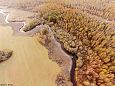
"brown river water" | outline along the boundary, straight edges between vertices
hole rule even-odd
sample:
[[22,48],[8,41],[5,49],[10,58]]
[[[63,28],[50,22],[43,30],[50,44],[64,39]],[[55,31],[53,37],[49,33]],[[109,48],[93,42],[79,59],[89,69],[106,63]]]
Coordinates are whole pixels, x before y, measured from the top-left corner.
[[60,71],[60,69],[58,65],[54,62],[51,61],[48,57],[48,53],[47,49],[40,44],[39,44],[35,38],[26,36],[19,36],[13,35],[13,31],[12,28],[5,23],[5,18],[6,16],[1,13],[0,14],[0,49],[9,49],[13,50],[13,56],[8,60],[4,62],[0,63],[0,84],[13,84],[13,86],[56,86],[55,84],[55,80],[57,75]]

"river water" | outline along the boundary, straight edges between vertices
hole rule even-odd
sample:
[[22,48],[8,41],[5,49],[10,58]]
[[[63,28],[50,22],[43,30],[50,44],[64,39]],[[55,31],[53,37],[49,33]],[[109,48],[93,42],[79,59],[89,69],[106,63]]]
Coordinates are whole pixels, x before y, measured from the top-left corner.
[[2,63],[0,63],[0,84],[14,84],[14,86],[56,86],[55,84],[55,80],[57,75],[60,71],[60,69],[58,65],[50,60],[49,61],[48,55],[48,51],[42,45],[38,43],[36,39],[32,37],[22,36],[18,36],[12,35],[13,33],[13,31],[11,27],[7,25],[5,21],[6,17],[7,16],[1,13],[0,14],[0,49],[9,49],[13,50],[13,56],[8,60]]

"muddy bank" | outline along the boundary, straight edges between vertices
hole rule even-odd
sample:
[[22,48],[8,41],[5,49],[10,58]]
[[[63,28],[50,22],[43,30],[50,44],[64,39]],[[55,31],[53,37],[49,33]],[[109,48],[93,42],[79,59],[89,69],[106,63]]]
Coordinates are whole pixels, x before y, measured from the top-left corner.
[[77,56],[75,55],[73,55],[66,50],[65,49],[63,46],[63,45],[55,36],[54,38],[54,34],[52,32],[50,27],[49,26],[46,26],[42,27],[40,30],[39,28],[39,33],[37,33],[35,37],[37,38],[40,43],[41,41],[41,45],[42,43],[48,50],[49,54],[49,58],[56,62],[61,68],[62,70],[61,75],[60,73],[57,77],[57,81],[56,79],[57,86],[63,86],[61,85],[66,86],[76,86],[75,74],[76,62]]
[[43,25],[37,26],[33,29],[29,31],[25,32],[20,30],[24,27],[24,22],[11,22],[8,24],[12,27],[13,31],[13,35],[27,36],[34,36],[34,34],[38,32],[41,27],[42,29]]
[[73,86],[77,86],[76,77],[75,73],[76,65],[77,65],[76,62],[78,58],[76,54],[73,53],[73,54],[66,50],[64,47],[63,43],[55,36],[54,36],[56,40],[61,46],[62,50],[67,54],[71,56],[71,59],[72,63],[71,61],[72,65],[71,63],[70,75],[70,79],[73,85]]

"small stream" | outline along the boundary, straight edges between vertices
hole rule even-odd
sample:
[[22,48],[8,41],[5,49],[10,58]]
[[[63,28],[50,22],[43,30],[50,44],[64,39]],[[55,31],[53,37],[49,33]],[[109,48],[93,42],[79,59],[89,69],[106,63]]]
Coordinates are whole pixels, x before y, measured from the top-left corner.
[[71,77],[71,81],[73,84],[73,86],[77,86],[76,77],[75,73],[76,71],[75,72],[76,66],[76,61],[78,57],[75,55],[73,55],[72,62],[71,75],[70,73]]
[[76,67],[76,63],[78,56],[77,58],[76,54],[72,54],[65,49],[62,42],[60,42],[58,38],[55,36],[56,41],[61,44],[61,47],[64,52],[69,55],[73,57],[71,58],[72,62],[70,72],[70,78],[73,85],[73,86],[77,86],[76,77],[75,73],[76,71],[75,72]]
[[76,77],[75,73],[76,74],[75,72],[77,71],[75,71],[76,67],[76,63],[78,56],[77,58],[76,54],[72,54],[68,52],[68,51],[63,48],[63,49],[65,52],[73,57],[72,59],[72,63],[70,73],[70,78],[73,85],[73,86],[77,86]]

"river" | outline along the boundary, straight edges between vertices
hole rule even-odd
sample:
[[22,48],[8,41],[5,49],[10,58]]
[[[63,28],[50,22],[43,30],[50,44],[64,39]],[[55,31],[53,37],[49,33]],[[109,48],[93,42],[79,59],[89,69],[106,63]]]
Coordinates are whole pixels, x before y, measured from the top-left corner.
[[59,72],[60,72],[60,68],[59,67],[56,63],[51,61],[48,57],[48,53],[47,49],[40,44],[39,44],[35,38],[26,36],[19,36],[13,35],[12,36],[13,32],[12,28],[5,23],[5,18],[6,16],[1,13],[0,14],[0,49],[9,49],[13,50],[13,56],[8,60],[4,62],[0,63],[0,84],[13,84],[13,86],[56,86],[55,83],[56,77]]

